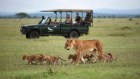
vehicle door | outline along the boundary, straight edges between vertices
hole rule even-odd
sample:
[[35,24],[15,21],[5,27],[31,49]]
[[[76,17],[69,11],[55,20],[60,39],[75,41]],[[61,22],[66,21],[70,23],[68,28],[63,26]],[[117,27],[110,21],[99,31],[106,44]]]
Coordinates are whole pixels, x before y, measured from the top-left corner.
[[77,28],[79,32],[79,33],[86,34],[88,33],[89,29],[90,28],[86,25],[79,25],[81,26],[77,26]]
[[49,24],[47,28],[48,32],[48,34],[60,35],[59,34],[61,33],[61,29],[60,24]]
[[43,35],[47,35],[48,33],[48,25],[46,24],[41,24],[39,25],[40,33]]
[[61,34],[66,34],[70,33],[71,29],[72,29],[72,25],[70,24],[61,24]]

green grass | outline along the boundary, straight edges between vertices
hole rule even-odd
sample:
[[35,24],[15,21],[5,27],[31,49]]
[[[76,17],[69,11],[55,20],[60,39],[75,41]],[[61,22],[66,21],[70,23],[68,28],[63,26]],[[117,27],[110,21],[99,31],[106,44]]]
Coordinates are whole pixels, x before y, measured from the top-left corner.
[[[130,22],[128,18],[112,19],[99,19],[95,18],[94,21],[94,26],[90,28],[89,34],[85,36],[80,37],[79,39],[84,39],[82,40],[91,39],[98,39],[102,41],[103,41],[104,45],[105,52],[110,52],[116,55],[118,58],[116,62],[109,63],[105,63],[99,62],[91,64],[81,64],[77,66],[71,64],[67,61],[65,61],[63,65],[51,66],[45,65],[27,65],[27,62],[22,60],[22,55],[41,54],[58,55],[63,58],[67,60],[68,55],[76,52],[73,50],[68,51],[64,49],[64,45],[66,41],[65,37],[57,36],[42,37],[39,39],[34,39],[30,40],[25,38],[25,35],[22,35],[19,30],[20,30],[20,26],[23,24],[37,24],[39,20],[40,19],[22,19],[20,22],[19,19],[0,19],[0,79],[139,79],[140,75],[140,23],[140,19],[133,18],[132,22],[131,20]],[[52,69],[52,72],[49,70]]]

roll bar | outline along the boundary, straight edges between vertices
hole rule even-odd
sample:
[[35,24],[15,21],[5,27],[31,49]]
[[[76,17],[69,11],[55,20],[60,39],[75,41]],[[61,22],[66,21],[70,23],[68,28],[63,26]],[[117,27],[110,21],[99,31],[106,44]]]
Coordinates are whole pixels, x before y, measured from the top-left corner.
[[55,14],[55,19],[57,22],[57,12],[61,13],[60,14],[60,23],[62,20],[62,12],[66,12],[67,15],[67,12],[71,12],[71,18],[72,16],[72,12],[82,12],[82,19],[83,17],[83,12],[91,13],[91,17],[93,18],[93,10],[91,9],[56,9],[52,10],[44,10],[40,12],[54,12]]

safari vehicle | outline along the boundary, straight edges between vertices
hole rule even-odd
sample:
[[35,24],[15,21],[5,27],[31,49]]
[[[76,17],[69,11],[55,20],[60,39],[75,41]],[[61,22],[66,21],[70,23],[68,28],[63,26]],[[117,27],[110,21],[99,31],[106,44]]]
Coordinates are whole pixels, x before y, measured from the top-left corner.
[[[89,28],[89,27],[91,24],[93,19],[93,10],[89,10],[73,9],[59,9],[55,10],[50,10],[40,11],[43,12],[54,12],[55,14],[55,18],[50,17],[50,16],[46,18],[43,15],[41,21],[36,25],[22,25],[20,29],[21,33],[26,35],[27,40],[28,39],[33,38],[39,38],[41,36],[63,36],[67,38],[77,38],[82,35],[84,34],[88,34]],[[82,19],[79,23],[73,23],[74,20],[72,20],[72,23],[67,23],[64,21],[62,20],[65,20],[64,15],[67,15],[69,12],[71,16],[71,19],[75,18],[73,17],[73,13],[76,13],[77,12],[81,13]],[[85,21],[84,18],[84,13],[86,14],[90,14],[90,18],[92,18],[92,20],[88,21]],[[57,16],[59,12],[60,17],[57,17]],[[63,14],[63,18],[62,16]],[[54,18],[54,22],[53,20]]]

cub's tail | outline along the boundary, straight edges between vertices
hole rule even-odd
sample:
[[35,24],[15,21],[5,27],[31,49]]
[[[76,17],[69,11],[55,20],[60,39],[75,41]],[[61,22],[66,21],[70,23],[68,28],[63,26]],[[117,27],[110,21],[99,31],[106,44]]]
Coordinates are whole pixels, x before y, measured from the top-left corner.
[[60,57],[58,58],[64,61],[67,61],[65,60]]

